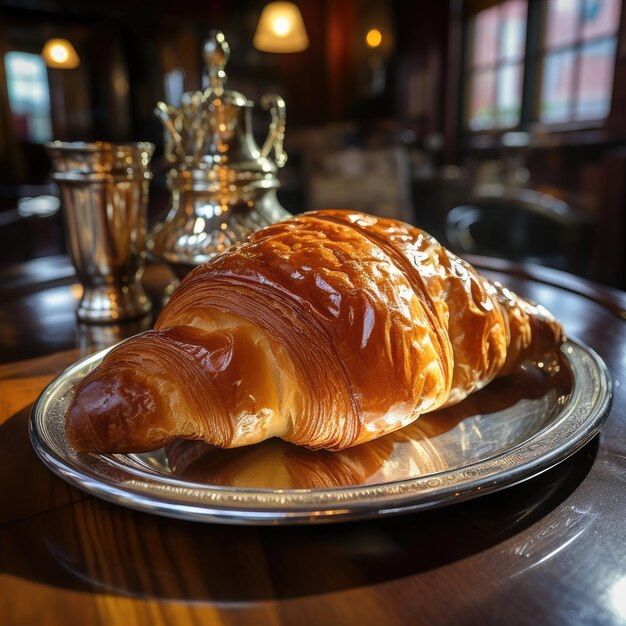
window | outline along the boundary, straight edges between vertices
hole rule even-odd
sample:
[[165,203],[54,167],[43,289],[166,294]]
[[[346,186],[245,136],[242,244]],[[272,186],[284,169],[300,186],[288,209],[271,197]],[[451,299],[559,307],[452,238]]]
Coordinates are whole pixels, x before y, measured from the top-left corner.
[[545,12],[545,24],[542,51],[542,73],[539,118],[542,122],[551,123],[598,120],[606,117],[610,110],[621,0],[547,0]]
[[40,55],[15,51],[6,53],[4,60],[6,71],[9,102],[18,136],[34,143],[42,143],[48,141],[52,138],[52,129],[50,109],[50,97],[46,66]]
[[183,69],[179,67],[176,67],[165,74],[165,101],[175,107],[179,107],[182,101],[182,97],[184,90],[184,83],[185,73]]
[[470,22],[468,84],[466,124],[469,129],[474,131],[498,128],[510,128],[519,125],[521,112],[523,72],[525,49],[527,5],[526,0],[507,0],[478,13]]
[[[478,12],[467,23],[467,60],[465,110],[465,127],[471,131],[509,129],[539,121],[549,126],[572,122],[592,122],[605,119],[610,114],[622,0],[543,0],[530,3],[526,0],[504,0]],[[527,22],[532,30],[526,35]],[[527,40],[530,49],[525,50]]]

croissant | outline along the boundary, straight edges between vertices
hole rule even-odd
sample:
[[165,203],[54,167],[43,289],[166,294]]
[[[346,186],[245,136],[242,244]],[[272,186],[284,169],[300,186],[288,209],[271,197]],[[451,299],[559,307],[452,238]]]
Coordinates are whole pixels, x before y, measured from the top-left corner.
[[237,447],[276,437],[313,449],[341,450],[379,437],[413,422],[419,415],[459,402],[497,377],[508,374],[526,360],[538,358],[557,347],[563,338],[561,326],[547,310],[521,298],[499,284],[480,277],[471,266],[448,251],[424,231],[404,223],[351,211],[328,210],[308,213],[265,228],[211,262],[194,269],[178,287],[156,321],[155,328],[116,346],[76,387],[66,415],[66,431],[69,442],[77,451],[136,452],[159,448],[176,437],[201,440],[220,447]]

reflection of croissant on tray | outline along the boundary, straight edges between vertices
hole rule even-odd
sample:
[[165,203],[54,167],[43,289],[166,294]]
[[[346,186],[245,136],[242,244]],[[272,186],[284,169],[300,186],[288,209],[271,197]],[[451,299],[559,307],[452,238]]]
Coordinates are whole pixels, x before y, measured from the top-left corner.
[[[413,475],[431,473],[448,469],[431,439],[440,428],[452,427],[451,420],[444,418],[440,420],[420,420],[400,430],[371,441],[336,452],[324,450],[312,450],[275,438],[255,445],[232,449],[217,448],[202,441],[174,440],[165,447],[170,470],[176,475],[188,481],[233,487],[286,489],[311,488],[329,488],[365,484],[375,475],[381,483],[385,481],[386,468],[397,445],[411,445],[411,452],[402,456],[411,460]],[[395,475],[399,468],[390,468]]]
[[385,482],[403,477],[414,478],[451,469],[436,438],[460,426],[467,417],[506,410],[525,400],[536,400],[551,392],[561,396],[570,393],[571,379],[566,361],[558,353],[553,356],[555,366],[550,373],[535,367],[520,368],[508,377],[497,381],[467,398],[461,403],[427,414],[406,427],[371,441],[336,452],[321,450],[314,451],[274,438],[255,445],[232,449],[221,449],[201,441],[176,439],[167,445],[165,449],[170,469],[175,476],[193,482],[244,488],[296,489],[303,488],[332,488]]
[[512,372],[528,358],[538,358],[561,343],[561,327],[545,309],[527,302],[496,283],[480,278],[470,266],[453,255],[422,231],[403,223],[346,211],[324,211],[302,215],[264,229],[210,263],[196,268],[180,285],[158,319],[154,329],[117,346],[78,385],[65,422],[69,441],[79,451],[119,452],[153,450],[178,437],[203,440],[220,447],[237,447],[275,437],[309,448],[345,449],[380,437],[412,423],[419,415],[457,403],[495,378]]

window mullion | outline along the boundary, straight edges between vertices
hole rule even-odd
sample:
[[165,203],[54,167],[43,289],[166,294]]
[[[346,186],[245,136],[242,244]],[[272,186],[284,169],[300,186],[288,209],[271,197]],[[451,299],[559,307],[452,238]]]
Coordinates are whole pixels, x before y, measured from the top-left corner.
[[502,61],[500,57],[503,43],[503,31],[504,31],[502,15],[503,15],[503,5],[501,2],[497,8],[497,38],[495,64],[493,69],[494,75],[493,105],[494,117],[494,128],[498,129],[501,128],[501,123],[498,104],[498,91],[500,76],[500,69]]
[[575,119],[578,106],[578,101],[580,82],[580,73],[582,46],[582,36],[583,22],[585,7],[585,0],[581,0],[580,4],[576,36],[574,45],[572,49],[574,56],[574,69],[572,75],[572,81],[573,85],[571,87],[572,91],[569,103],[569,120],[571,121]]
[[539,78],[541,74],[538,70],[543,60],[542,47],[542,13],[545,8],[545,2],[529,0],[527,7],[527,16],[525,50],[524,56],[522,60],[523,64],[522,96],[520,112],[520,128],[527,128],[530,123],[538,118],[538,105],[541,88],[539,84]]

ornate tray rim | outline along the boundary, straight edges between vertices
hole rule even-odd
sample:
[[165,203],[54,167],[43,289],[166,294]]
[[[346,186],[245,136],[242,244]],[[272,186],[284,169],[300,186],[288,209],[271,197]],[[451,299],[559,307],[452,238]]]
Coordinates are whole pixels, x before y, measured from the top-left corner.
[[64,437],[51,438],[47,422],[50,404],[62,393],[71,393],[69,382],[77,373],[102,359],[111,347],[77,361],[46,387],[33,406],[29,423],[29,433],[34,450],[48,468],[65,480],[90,494],[133,509],[182,519],[229,524],[286,524],[352,520],[438,507],[473,498],[512,486],[533,477],[566,459],[582,447],[598,433],[607,415],[612,396],[612,383],[608,368],[596,352],[578,340],[570,338],[561,346],[572,370],[574,382],[570,398],[553,421],[527,440],[491,457],[465,466],[419,477],[380,484],[322,489],[295,489],[291,490],[243,489],[187,482],[158,472],[139,462],[131,455],[112,455],[90,454],[70,456],[65,452],[70,448]]

